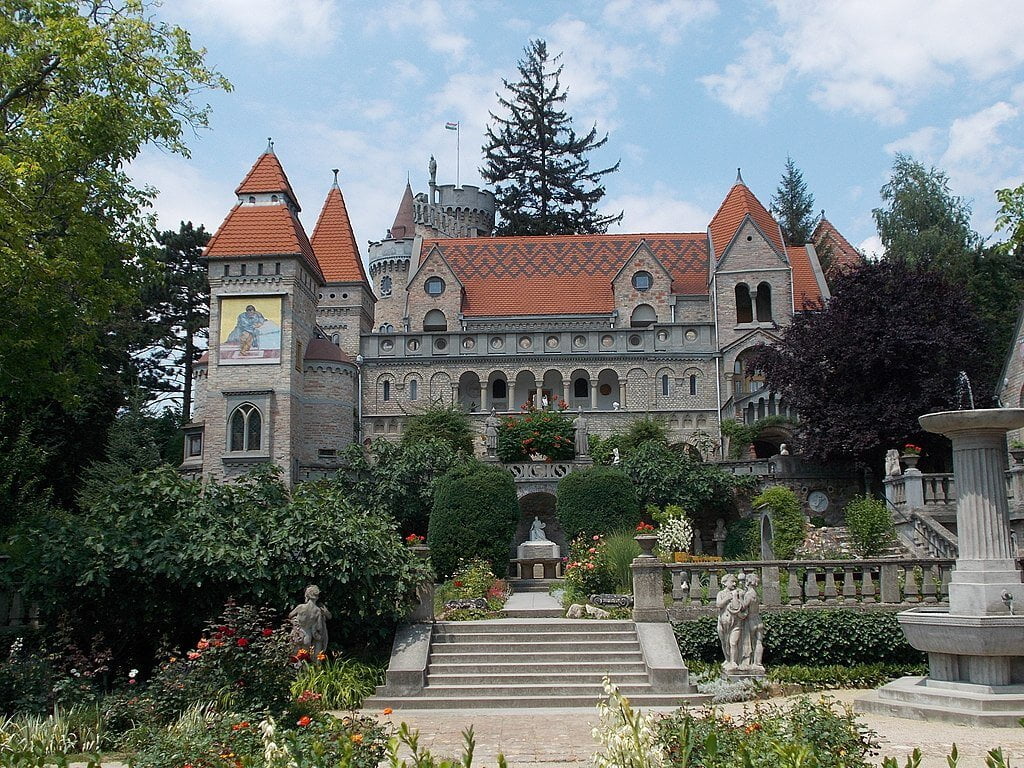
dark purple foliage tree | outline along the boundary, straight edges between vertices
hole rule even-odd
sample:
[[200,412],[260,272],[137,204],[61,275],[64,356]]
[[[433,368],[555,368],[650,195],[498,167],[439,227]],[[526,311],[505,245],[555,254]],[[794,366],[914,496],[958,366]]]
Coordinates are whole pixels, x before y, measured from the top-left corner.
[[875,469],[880,468],[885,450],[913,442],[924,447],[934,460],[949,450],[945,439],[922,432],[916,417],[928,412],[956,408],[958,371],[966,371],[972,380],[977,407],[987,407],[991,401],[991,384],[977,373],[985,368],[982,327],[965,291],[936,271],[898,261],[868,263],[837,278],[832,298],[822,310],[798,314],[778,345],[762,347],[752,365],[765,375],[766,384],[800,413],[799,433],[802,453],[819,461],[850,456]]

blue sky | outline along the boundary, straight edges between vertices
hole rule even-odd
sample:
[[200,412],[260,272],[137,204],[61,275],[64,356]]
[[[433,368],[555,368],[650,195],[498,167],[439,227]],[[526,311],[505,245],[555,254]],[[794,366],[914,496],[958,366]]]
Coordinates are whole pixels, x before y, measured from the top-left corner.
[[948,172],[954,192],[972,201],[975,229],[990,236],[997,207],[993,190],[1024,182],[1024,7],[1015,0],[847,0],[843,2],[706,0],[609,0],[602,2],[455,0],[360,2],[353,0],[167,0],[157,15],[191,30],[195,44],[208,48],[208,62],[232,80],[234,92],[207,94],[213,109],[211,128],[191,139],[191,160],[148,149],[132,166],[135,179],[161,190],[155,208],[165,229],[186,218],[215,230],[235,200],[232,192],[271,137],[303,207],[302,220],[310,233],[336,168],[364,259],[366,241],[381,238],[392,221],[408,174],[415,191],[426,189],[428,156],[437,156],[439,183],[455,182],[455,133],[444,129],[446,120],[461,123],[461,182],[479,184],[482,137],[503,78],[514,79],[516,62],[530,38],[544,38],[551,52],[562,52],[569,111],[580,131],[594,123],[610,136],[607,146],[591,157],[594,166],[621,160],[621,170],[606,178],[605,210],[626,212],[620,232],[703,231],[741,168],[745,182],[767,206],[790,154],[799,166],[820,210],[858,247],[878,249],[871,214],[898,150]]

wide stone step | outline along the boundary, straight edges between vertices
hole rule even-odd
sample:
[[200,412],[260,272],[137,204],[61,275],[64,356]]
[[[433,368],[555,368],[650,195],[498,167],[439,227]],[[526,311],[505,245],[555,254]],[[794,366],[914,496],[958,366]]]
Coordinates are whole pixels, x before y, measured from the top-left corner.
[[[389,707],[395,710],[449,709],[538,708],[593,708],[599,699],[603,698],[603,691],[592,694],[564,693],[552,696],[528,694],[509,696],[480,694],[456,700],[445,696],[435,696],[425,690],[424,695],[415,697],[373,697],[364,701],[364,709],[369,710]],[[685,705],[699,705],[710,701],[711,697],[705,694],[668,694],[647,693],[629,695],[629,701],[635,707],[674,708]]]
[[508,618],[558,618],[564,616],[565,611],[558,607],[553,607],[549,608],[525,608],[521,609],[509,608],[503,608],[501,612],[503,617]]
[[513,593],[549,593],[553,586],[560,585],[564,583],[562,579],[513,579],[508,581]]
[[[427,674],[445,675],[450,674],[490,674],[497,675],[521,673],[524,669],[521,664],[509,662],[504,659],[493,663],[464,663],[460,661],[454,661],[450,663],[430,661]],[[630,661],[582,661],[572,665],[573,672],[616,675],[638,673],[646,675],[647,671],[644,662],[638,658]],[[527,668],[530,673],[545,674],[553,676],[563,673],[566,669],[566,664],[561,662],[534,662]]]
[[[476,664],[509,663],[528,666],[539,663],[574,663],[587,662],[602,663],[633,662],[641,659],[639,648],[635,648],[628,652],[617,650],[555,650],[522,652],[496,651],[478,651],[446,654],[433,652],[428,663],[432,666],[436,663],[457,663]],[[437,646],[438,650],[445,646]]]
[[492,673],[437,673],[429,671],[427,677],[427,689],[431,690],[438,686],[477,686],[494,687],[513,686],[517,687],[530,686],[532,690],[546,689],[551,687],[562,688],[573,685],[601,686],[604,678],[608,676],[620,689],[629,686],[645,686],[650,682],[646,672],[617,672],[593,671],[589,672],[563,671],[559,673]]
[[637,642],[636,632],[630,629],[604,630],[598,624],[593,631],[571,630],[560,632],[549,632],[542,635],[538,633],[515,631],[499,634],[491,632],[461,632],[435,631],[432,639],[434,644],[467,643],[511,643],[556,642],[575,644],[581,642],[602,642],[606,641],[629,642]]
[[636,638],[628,640],[617,640],[595,641],[584,640],[564,642],[560,640],[546,641],[539,640],[519,641],[493,641],[484,643],[455,641],[436,643],[431,647],[431,655],[448,656],[463,654],[486,653],[525,654],[570,651],[579,653],[600,652],[637,653],[641,649]]
[[599,629],[603,631],[618,630],[634,631],[634,623],[629,620],[608,620],[550,618],[552,619],[527,619],[489,620],[454,622],[437,622],[434,626],[434,633],[458,634],[465,633],[492,633],[497,634],[520,633],[556,633],[575,630],[588,631]]

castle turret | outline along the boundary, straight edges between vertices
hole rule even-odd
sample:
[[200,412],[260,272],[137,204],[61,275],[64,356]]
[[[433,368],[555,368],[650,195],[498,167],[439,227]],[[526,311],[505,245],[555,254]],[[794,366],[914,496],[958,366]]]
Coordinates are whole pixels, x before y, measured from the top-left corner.
[[369,269],[375,292],[378,298],[375,310],[375,325],[378,332],[402,331],[404,326],[406,287],[414,252],[414,247],[420,240],[415,237],[414,200],[411,185],[407,182],[394,222],[384,239],[378,242],[371,242],[369,246]]

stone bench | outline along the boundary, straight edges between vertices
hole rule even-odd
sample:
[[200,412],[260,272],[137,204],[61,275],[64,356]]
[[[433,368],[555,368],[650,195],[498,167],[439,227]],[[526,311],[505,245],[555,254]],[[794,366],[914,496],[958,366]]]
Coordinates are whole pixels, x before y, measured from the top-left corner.
[[[516,578],[527,580],[532,579],[548,579],[563,578],[563,562],[561,557],[532,557],[530,558],[517,558],[511,560]],[[536,575],[539,566],[542,575]]]

